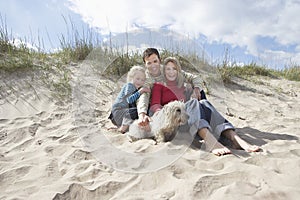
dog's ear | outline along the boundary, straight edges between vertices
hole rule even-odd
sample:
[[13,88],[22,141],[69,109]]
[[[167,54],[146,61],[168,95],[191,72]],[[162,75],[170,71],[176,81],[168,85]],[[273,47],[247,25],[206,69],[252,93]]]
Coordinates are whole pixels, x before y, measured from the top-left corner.
[[159,122],[160,126],[159,126],[160,128],[164,127],[169,126],[169,124],[172,119],[172,108],[169,106],[165,105],[161,111],[160,111],[161,113]]
[[165,112],[165,116],[170,116],[171,112],[172,112],[172,108],[169,106],[164,106],[163,109],[164,114]]

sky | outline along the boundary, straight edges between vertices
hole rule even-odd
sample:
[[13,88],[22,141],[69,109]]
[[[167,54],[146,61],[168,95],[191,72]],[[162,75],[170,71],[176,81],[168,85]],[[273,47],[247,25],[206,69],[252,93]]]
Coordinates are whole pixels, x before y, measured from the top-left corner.
[[[55,49],[59,47],[61,35],[68,35],[68,25],[70,21],[79,29],[88,27],[98,34],[99,39],[104,40],[110,35],[116,36],[120,34],[141,32],[147,30],[166,30],[180,35],[184,38],[189,38],[203,48],[212,62],[222,62],[226,54],[232,62],[248,64],[252,62],[265,65],[269,67],[279,69],[288,66],[300,64],[300,24],[299,20],[300,10],[300,0],[183,0],[164,0],[160,1],[138,0],[111,0],[107,1],[101,0],[0,0],[0,14],[8,29],[13,35],[36,45],[42,42],[45,49]],[[146,45],[149,38],[144,37]]]

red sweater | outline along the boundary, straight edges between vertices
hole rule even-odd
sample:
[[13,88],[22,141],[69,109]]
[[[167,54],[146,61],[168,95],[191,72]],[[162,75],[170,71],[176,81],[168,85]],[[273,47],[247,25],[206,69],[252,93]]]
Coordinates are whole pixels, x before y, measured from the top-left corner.
[[185,87],[183,86],[180,88],[177,87],[177,85],[176,81],[168,81],[166,84],[166,85],[162,83],[154,83],[151,93],[150,111],[155,112],[159,110],[166,104],[172,101],[177,100],[183,100],[185,103],[186,99],[185,92]]

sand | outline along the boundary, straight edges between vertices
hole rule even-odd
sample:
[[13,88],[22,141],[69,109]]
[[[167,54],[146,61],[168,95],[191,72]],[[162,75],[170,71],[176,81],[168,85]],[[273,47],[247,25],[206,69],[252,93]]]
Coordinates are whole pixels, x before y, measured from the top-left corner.
[[262,152],[251,153],[232,149],[233,154],[219,157],[200,149],[198,141],[190,145],[191,140],[163,143],[156,146],[152,140],[141,140],[131,144],[124,134],[106,130],[113,125],[107,119],[114,96],[118,87],[115,81],[103,77],[86,64],[71,65],[72,72],[72,97],[61,101],[53,96],[53,92],[37,78],[33,79],[26,75],[18,76],[1,76],[0,123],[0,199],[123,199],[170,199],[174,200],[197,199],[298,199],[300,195],[300,122],[300,83],[286,80],[261,77],[251,77],[252,81],[236,78],[233,83],[227,84],[222,93],[212,91],[207,97],[227,119],[234,124],[239,135],[248,142],[262,147]]

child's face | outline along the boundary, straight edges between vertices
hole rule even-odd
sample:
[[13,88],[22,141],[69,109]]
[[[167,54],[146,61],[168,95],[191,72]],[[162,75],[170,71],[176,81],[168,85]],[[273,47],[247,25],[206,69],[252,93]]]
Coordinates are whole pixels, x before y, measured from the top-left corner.
[[133,77],[133,81],[132,81],[134,85],[137,89],[144,85],[145,81],[146,78],[145,73],[138,71],[137,71]]

